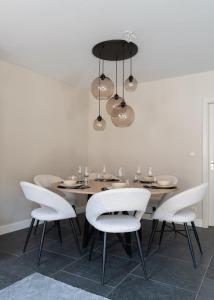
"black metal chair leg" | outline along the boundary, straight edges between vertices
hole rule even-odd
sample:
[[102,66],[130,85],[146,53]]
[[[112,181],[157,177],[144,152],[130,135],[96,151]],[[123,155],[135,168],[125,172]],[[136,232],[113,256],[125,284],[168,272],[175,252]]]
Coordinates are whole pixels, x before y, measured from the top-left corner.
[[146,268],[145,260],[143,254],[141,246],[141,244],[138,231],[136,231],[136,237],[139,251],[141,262],[143,268],[145,279],[148,279]]
[[42,237],[41,238],[39,250],[38,257],[38,263],[37,263],[39,266],[41,259],[42,252],[44,241],[45,236],[47,225],[47,221],[44,221],[43,229],[42,233]]
[[60,244],[62,245],[62,235],[61,230],[60,221],[56,221],[56,224],[59,237]]
[[39,222],[41,221],[37,220],[36,225],[34,229],[34,234],[36,235],[39,224]]
[[69,219],[69,222],[71,226],[74,237],[78,251],[81,256],[81,251],[78,238],[74,224],[72,219]]
[[81,229],[78,217],[78,214],[77,214],[75,206],[74,205],[72,206],[76,214],[76,222],[78,229],[80,236],[81,234]]
[[28,231],[26,239],[23,250],[23,253],[25,253],[27,247],[31,234],[35,220],[33,217],[29,228]]
[[184,223],[184,225],[186,233],[187,238],[190,251],[191,254],[194,267],[195,269],[196,267],[196,262],[193,248],[190,236],[188,227],[187,223]]
[[103,245],[103,254],[102,267],[102,271],[101,284],[104,285],[105,268],[106,258],[106,246],[107,238],[107,234],[108,233],[104,232]]
[[166,224],[166,221],[163,221],[162,224],[160,236],[159,242],[159,246],[161,246],[161,244],[163,237],[164,232]]
[[97,230],[93,228],[92,235],[92,240],[90,249],[89,254],[89,261],[91,261],[92,256],[95,243],[98,235],[98,231]]
[[175,236],[177,232],[176,231],[175,223],[173,222],[172,221],[172,226],[175,234]]
[[151,249],[152,243],[154,239],[155,235],[158,225],[159,221],[157,220],[153,220],[152,232],[151,233],[148,246],[146,255],[147,257]]
[[196,229],[195,224],[194,222],[191,222],[192,228],[197,242],[201,255],[203,254],[202,248],[200,242],[198,234]]

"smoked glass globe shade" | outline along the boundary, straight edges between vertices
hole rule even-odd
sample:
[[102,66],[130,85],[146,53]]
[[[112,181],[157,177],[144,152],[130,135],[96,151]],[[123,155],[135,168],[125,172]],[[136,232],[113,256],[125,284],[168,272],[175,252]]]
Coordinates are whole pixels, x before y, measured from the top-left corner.
[[94,129],[98,131],[103,131],[106,127],[106,121],[100,116],[99,116],[94,120],[93,125]]
[[101,76],[93,80],[91,87],[91,92],[93,96],[97,99],[99,99],[99,89],[100,91],[100,100],[106,100],[110,98],[113,95],[114,91],[114,84],[112,80],[108,77],[102,74]]
[[123,86],[125,86],[125,90],[128,92],[132,92],[136,90],[138,82],[137,81],[131,74],[125,81],[125,85]]
[[119,105],[114,108],[112,112],[111,119],[113,124],[118,127],[127,127],[131,125],[133,123],[134,119],[135,116],[134,111],[129,105],[125,104],[126,105]]
[[120,105],[123,100],[123,98],[119,97],[116,93],[113,98],[112,96],[107,102],[106,105],[106,109],[109,115],[111,115],[114,108],[116,108],[116,106]]

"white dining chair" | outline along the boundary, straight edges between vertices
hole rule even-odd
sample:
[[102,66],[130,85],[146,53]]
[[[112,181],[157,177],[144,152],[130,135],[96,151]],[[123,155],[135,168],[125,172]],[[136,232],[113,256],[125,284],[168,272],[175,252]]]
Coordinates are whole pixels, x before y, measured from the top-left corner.
[[62,220],[68,219],[75,239],[76,244],[80,254],[81,252],[78,239],[73,221],[74,218],[76,218],[76,214],[71,204],[59,195],[47,189],[28,182],[19,182],[26,199],[36,203],[40,205],[40,208],[33,209],[31,213],[32,219],[31,224],[29,228],[24,247],[23,252],[25,252],[29,241],[34,224],[35,220],[38,220],[44,222],[42,234],[39,248],[38,257],[38,266],[40,263],[45,235],[47,227],[47,223],[53,221],[57,222],[58,226],[58,232],[61,240],[61,232],[60,228],[59,221]]
[[[137,240],[141,261],[146,279],[147,277],[145,263],[144,258],[141,247],[138,231],[141,227],[141,219],[146,209],[151,194],[148,190],[144,189],[134,188],[126,188],[122,189],[118,189],[105,191],[94,194],[89,200],[86,207],[86,217],[89,223],[97,230],[93,238],[89,255],[89,261],[91,257],[96,237],[97,231],[104,232],[103,248],[103,252],[102,275],[101,280],[102,286],[104,283],[105,268],[106,256],[106,251],[107,233],[114,233],[118,234],[122,233],[135,232]],[[121,214],[123,211],[127,214]],[[127,213],[128,212],[132,212],[132,214]],[[118,213],[116,214],[110,214],[112,213]]]
[[[75,203],[76,205],[76,198],[75,194],[71,193],[62,192],[53,187],[54,184],[63,180],[61,177],[53,175],[47,174],[39,174],[41,175],[36,175],[34,178],[34,183],[37,185],[51,190],[63,197],[72,205],[76,213]],[[76,221],[78,228],[80,235],[81,233],[81,229],[79,220],[77,215]],[[39,222],[38,220],[35,229],[35,233],[39,224]]]
[[[150,199],[149,204],[147,208],[147,212],[146,213],[151,215],[156,209],[158,205],[160,205],[162,201],[163,200],[159,199],[159,196],[155,196]],[[170,175],[159,175],[155,177],[156,182],[160,180],[167,181],[169,181],[171,186],[172,185],[176,186],[178,185],[178,181],[177,177]],[[176,229],[175,225],[173,222],[172,225],[175,232]],[[169,197],[169,196],[170,195],[166,196]],[[172,191],[173,193],[173,190]],[[164,201],[164,198],[163,199]]]
[[157,230],[158,224],[160,220],[162,222],[162,226],[160,234],[159,247],[161,244],[162,240],[166,223],[178,223],[184,224],[184,228],[185,234],[182,233],[183,230],[176,230],[176,233],[179,233],[187,238],[190,251],[194,267],[196,267],[196,263],[195,256],[192,243],[189,232],[188,223],[191,223],[192,227],[195,237],[197,243],[201,254],[203,253],[198,234],[194,222],[196,218],[196,214],[192,207],[201,201],[202,201],[205,196],[207,189],[208,185],[209,184],[205,183],[190,189],[182,192],[170,198],[163,201],[158,207],[154,213],[153,218],[153,226],[149,242],[147,251],[147,255],[148,255]]

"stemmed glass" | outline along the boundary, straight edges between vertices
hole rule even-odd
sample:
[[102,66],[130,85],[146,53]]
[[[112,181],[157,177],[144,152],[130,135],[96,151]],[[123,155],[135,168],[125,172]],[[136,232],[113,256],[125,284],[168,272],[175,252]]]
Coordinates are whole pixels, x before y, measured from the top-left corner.
[[104,164],[102,171],[102,179],[105,179],[106,171],[106,166]]
[[118,170],[118,176],[120,179],[120,181],[122,181],[123,175],[123,170],[121,166]]
[[78,180],[81,181],[82,181],[82,167],[80,166],[78,166]]
[[137,168],[135,179],[136,182],[140,182],[140,175],[142,174],[141,169],[141,168],[139,165]]
[[88,168],[89,167],[85,166],[84,173],[84,183],[86,187],[88,185],[88,181],[89,173]]

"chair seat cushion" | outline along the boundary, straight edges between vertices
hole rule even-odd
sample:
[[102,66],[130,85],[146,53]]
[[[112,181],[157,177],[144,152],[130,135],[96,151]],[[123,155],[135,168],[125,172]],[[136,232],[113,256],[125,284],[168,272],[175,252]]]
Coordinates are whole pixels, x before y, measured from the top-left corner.
[[140,221],[138,220],[134,217],[130,215],[101,215],[92,225],[97,229],[104,232],[116,233],[131,232],[136,231],[140,229],[141,225]]
[[196,219],[196,215],[194,211],[191,209],[184,209],[184,210],[177,212],[173,217],[172,222],[179,222],[183,223],[190,222],[194,221]]
[[40,208],[34,209],[31,213],[32,218],[35,218],[36,220],[47,221],[53,221],[65,219],[73,217],[68,214],[68,215],[61,214],[57,212],[53,209],[48,207],[42,207]]

